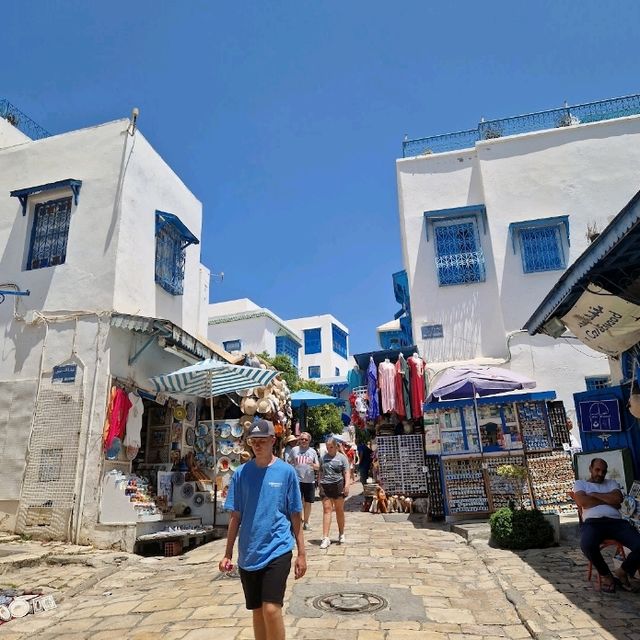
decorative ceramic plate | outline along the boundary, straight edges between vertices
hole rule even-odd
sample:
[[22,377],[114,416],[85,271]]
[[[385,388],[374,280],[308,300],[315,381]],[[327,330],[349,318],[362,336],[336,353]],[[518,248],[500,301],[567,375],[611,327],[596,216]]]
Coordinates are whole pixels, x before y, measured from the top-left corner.
[[236,469],[240,466],[241,462],[236,460],[232,460],[234,461],[231,461],[230,466],[231,470],[235,472]]
[[217,466],[218,470],[220,473],[224,473],[230,470],[231,466],[231,462],[229,458],[226,456],[222,456],[218,461]]
[[0,608],[0,620],[7,622],[11,620],[11,614],[7,606],[5,605],[1,605]]
[[178,487],[184,484],[185,480],[185,474],[182,472],[175,472],[173,476],[173,482],[174,486]]
[[243,428],[241,424],[237,423],[231,426],[231,435],[236,438],[240,438],[243,434]]
[[195,404],[192,402],[188,402],[186,406],[186,420],[192,423],[195,417]]
[[630,495],[625,496],[621,505],[620,510],[621,514],[628,517],[633,515],[635,512],[637,504],[635,498]]
[[202,467],[206,465],[207,457],[205,453],[203,452],[199,452],[195,454],[195,459],[197,463],[200,467]]
[[183,406],[179,405],[178,405],[173,408],[173,413],[174,417],[177,421],[181,421],[185,419],[186,415],[186,410]]
[[215,457],[212,455],[207,455],[206,458],[206,466],[211,469],[214,468],[215,464]]
[[220,436],[224,438],[228,438],[231,434],[231,426],[227,423],[223,423],[220,427]]
[[209,433],[209,428],[207,424],[201,423],[196,427],[196,432],[197,436],[202,437],[206,437]]
[[233,453],[237,455],[241,454],[244,450],[244,445],[240,442],[235,442],[233,446]]
[[183,498],[188,499],[192,497],[194,493],[194,488],[193,484],[189,483],[187,483],[183,485],[181,490],[181,494]]
[[26,600],[19,598],[15,598],[11,603],[8,608],[10,613],[12,617],[17,618],[21,618],[26,616],[32,610],[29,604]]
[[195,441],[195,433],[194,428],[190,427],[186,429],[185,438],[185,442],[188,446],[192,447],[194,445]]
[[195,506],[201,506],[204,504],[205,498],[204,500],[204,495],[201,493],[196,493],[193,501]]
[[221,440],[218,444],[218,449],[222,455],[227,456],[233,452],[233,448],[234,444],[228,440]]
[[197,437],[195,442],[195,446],[196,450],[202,452],[206,451],[208,444],[206,438],[202,437]]

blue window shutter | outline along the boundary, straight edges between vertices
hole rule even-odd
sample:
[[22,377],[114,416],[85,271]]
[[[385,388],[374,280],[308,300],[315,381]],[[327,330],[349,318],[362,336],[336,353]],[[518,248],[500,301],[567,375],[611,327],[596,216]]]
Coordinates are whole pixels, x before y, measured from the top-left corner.
[[530,273],[564,269],[566,265],[559,226],[544,226],[533,228],[519,228],[519,236],[523,269],[524,273]]
[[304,347],[306,355],[320,353],[322,349],[321,342],[321,328],[315,328],[313,329],[305,329],[303,333],[304,333]]
[[440,286],[454,285],[485,281],[485,260],[479,241],[476,220],[469,220],[446,224],[439,224],[434,226],[436,261],[438,279]]
[[332,341],[333,351],[342,357],[347,358],[347,333],[342,330],[334,324],[332,324]]
[[606,388],[611,385],[611,379],[607,376],[591,376],[585,378],[586,389],[589,391]]
[[321,370],[320,366],[309,366],[308,369],[308,376],[310,379],[319,378],[321,377]]
[[295,367],[298,368],[299,347],[297,343],[288,336],[276,336],[276,354],[280,354],[288,356]]
[[228,352],[237,351],[241,351],[242,347],[242,341],[238,339],[234,340],[226,341],[223,342],[223,348]]
[[71,211],[72,198],[68,197],[37,204],[35,208],[26,269],[30,270],[58,265],[65,263]]

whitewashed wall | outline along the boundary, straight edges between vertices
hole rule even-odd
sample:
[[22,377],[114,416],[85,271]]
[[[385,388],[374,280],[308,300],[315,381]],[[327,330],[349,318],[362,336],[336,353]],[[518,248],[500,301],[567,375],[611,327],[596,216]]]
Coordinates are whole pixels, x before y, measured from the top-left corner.
[[[301,336],[302,346],[300,350],[299,367],[301,377],[308,378],[308,367],[313,366],[320,366],[321,378],[335,377],[335,367],[340,369],[340,376],[344,376],[351,367],[348,357],[344,358],[333,351],[332,326],[333,323],[348,334],[349,329],[330,314],[321,315],[287,320],[287,324]],[[304,329],[321,328],[321,352],[317,354],[304,354]],[[349,337],[347,337],[347,357],[349,353]]]
[[3,118],[0,117],[0,148],[8,147],[30,141],[29,137],[20,131]]
[[209,324],[208,331],[208,339],[222,346],[225,341],[241,340],[241,353],[258,353],[265,351],[271,355],[275,355],[275,338],[280,327],[272,320],[265,316],[255,317],[235,320],[218,324]]
[[[398,200],[403,257],[410,284],[414,339],[429,362],[445,362],[489,357],[538,380],[538,389],[555,390],[570,410],[573,406],[572,393],[585,389],[584,376],[609,374],[607,359],[578,343],[519,334],[510,337],[511,355],[509,361],[508,336],[519,330],[561,275],[562,271],[524,274],[518,244],[514,255],[508,228],[511,222],[569,214],[571,247],[565,245],[570,264],[586,248],[586,225],[596,223],[601,230],[640,188],[640,117],[633,117],[478,142],[474,149],[397,160]],[[487,210],[488,232],[479,223],[479,234],[486,261],[486,283],[438,287],[432,230],[427,243],[423,212],[484,203]],[[443,324],[444,339],[421,340],[421,325],[428,323]]]

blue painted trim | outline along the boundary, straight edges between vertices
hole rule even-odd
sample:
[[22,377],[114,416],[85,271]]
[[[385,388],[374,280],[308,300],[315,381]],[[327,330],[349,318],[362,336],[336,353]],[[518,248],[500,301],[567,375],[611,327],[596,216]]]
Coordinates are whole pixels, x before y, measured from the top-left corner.
[[37,193],[64,188],[70,188],[73,194],[75,204],[77,207],[82,180],[72,179],[64,179],[56,182],[10,191],[10,197],[17,197],[22,205],[22,215],[26,215],[27,202],[29,196]]
[[[640,225],[640,190],[617,215],[613,220],[563,274],[524,325],[525,329],[532,335],[541,332],[543,326],[549,319],[555,315],[559,308],[578,286],[583,279],[587,279],[590,272],[600,263],[606,263],[607,256],[619,245],[630,232]],[[573,305],[575,301],[565,310],[560,312],[556,315],[563,316]]]
[[164,227],[169,224],[175,227],[186,242],[185,247],[191,244],[196,245],[200,243],[199,239],[187,228],[177,215],[157,210],[156,211],[156,234]]
[[21,291],[17,290],[6,290],[0,289],[0,297],[3,297],[7,295],[24,296],[30,296],[30,290]]
[[478,223],[478,214],[481,216],[484,235],[487,233],[487,217],[485,205],[480,204],[453,208],[425,211],[423,215],[427,224],[425,226],[427,242],[429,239],[429,224],[433,225],[434,222],[441,221],[451,221],[455,219],[470,218],[475,218]]
[[[541,401],[553,400],[557,397],[555,391],[544,391],[538,392],[517,394],[502,396],[485,396],[476,400],[477,405],[495,405],[508,404],[516,402]],[[469,406],[473,406],[474,402],[472,398],[467,399],[451,400],[438,402],[424,403],[423,408],[424,412],[429,411],[452,408],[460,408]]]
[[557,226],[564,226],[567,241],[567,245],[570,246],[570,240],[569,215],[563,215],[561,216],[557,216],[537,219],[514,222],[509,224],[509,233],[512,241],[513,253],[516,253],[516,241],[517,232],[522,229],[526,229]]

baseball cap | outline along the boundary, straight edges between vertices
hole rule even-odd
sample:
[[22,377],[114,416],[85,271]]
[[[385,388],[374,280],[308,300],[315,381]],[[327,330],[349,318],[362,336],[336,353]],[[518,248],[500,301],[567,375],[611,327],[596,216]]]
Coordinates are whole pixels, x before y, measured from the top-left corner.
[[252,438],[264,438],[272,436],[275,436],[275,432],[273,423],[269,421],[264,419],[259,419],[261,420],[254,421],[248,431],[247,437]]

